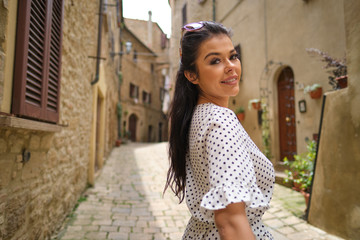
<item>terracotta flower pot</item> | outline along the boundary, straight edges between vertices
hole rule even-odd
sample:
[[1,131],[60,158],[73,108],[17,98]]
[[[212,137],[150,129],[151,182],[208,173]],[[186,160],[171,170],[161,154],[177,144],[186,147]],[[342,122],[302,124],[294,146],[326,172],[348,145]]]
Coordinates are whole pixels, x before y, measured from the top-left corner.
[[258,110],[262,109],[261,108],[261,102],[252,102],[252,105],[253,109]]
[[115,143],[116,147],[119,147],[120,146],[122,141],[120,140],[122,139],[117,139]]
[[301,191],[301,188],[302,184],[301,183],[293,182],[293,188],[292,189],[299,192]]
[[243,121],[245,118],[245,113],[244,112],[236,114],[238,119],[240,120],[238,121]]
[[347,86],[347,75],[346,75],[339,77],[335,78],[336,82],[337,80],[337,85],[338,85],[340,89],[346,88]]
[[322,88],[320,87],[321,88],[317,88],[309,93],[311,97],[311,98],[316,99],[317,99],[321,98],[322,94]]
[[309,203],[310,193],[303,191],[301,191],[301,193],[304,197],[305,199],[306,207],[308,207]]

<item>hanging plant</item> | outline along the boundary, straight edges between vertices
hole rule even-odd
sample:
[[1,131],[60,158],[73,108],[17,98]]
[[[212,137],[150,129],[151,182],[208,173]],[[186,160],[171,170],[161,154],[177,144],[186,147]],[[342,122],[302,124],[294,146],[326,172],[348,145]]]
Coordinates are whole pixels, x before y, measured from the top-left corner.
[[260,99],[251,99],[250,101],[249,99],[248,106],[249,110],[253,109],[258,110],[262,109],[261,108],[261,103]]
[[304,90],[304,94],[309,94],[313,99],[317,99],[321,98],[322,94],[322,89],[321,85],[320,85],[316,83],[317,84],[310,85],[305,87]]
[[266,99],[262,99],[261,103],[262,107],[262,116],[261,114],[262,122],[261,126],[262,134],[262,140],[264,148],[264,154],[268,159],[272,159],[271,150],[270,129],[269,116],[268,111],[268,107]]
[[[315,54],[320,56],[322,59],[322,61],[328,63],[322,68],[327,69],[331,69],[327,72],[331,75],[327,78],[329,79],[329,83],[333,88],[335,90],[341,89],[347,87],[347,72],[346,57],[344,57],[341,61],[340,59],[336,59],[327,54],[327,53],[315,48],[310,48],[306,49],[306,51],[311,54]],[[338,81],[340,80],[341,82]]]
[[121,71],[118,72],[118,78],[120,86],[121,85],[123,81],[123,75]]

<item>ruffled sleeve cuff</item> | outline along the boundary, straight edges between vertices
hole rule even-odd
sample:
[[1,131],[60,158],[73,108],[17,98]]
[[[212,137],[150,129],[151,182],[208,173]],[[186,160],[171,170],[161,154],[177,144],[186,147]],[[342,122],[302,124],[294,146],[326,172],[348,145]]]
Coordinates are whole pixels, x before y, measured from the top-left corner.
[[246,206],[254,209],[256,208],[269,209],[269,204],[258,187],[255,184],[250,187],[245,187],[241,185],[224,185],[211,188],[204,196],[202,199],[200,206],[208,210],[217,210],[225,208],[228,204],[241,202],[245,202]]

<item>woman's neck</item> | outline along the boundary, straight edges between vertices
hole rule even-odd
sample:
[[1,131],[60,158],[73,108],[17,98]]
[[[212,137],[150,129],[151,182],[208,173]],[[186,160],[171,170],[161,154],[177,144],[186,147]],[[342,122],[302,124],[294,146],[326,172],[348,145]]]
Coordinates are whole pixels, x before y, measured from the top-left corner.
[[219,106],[223,107],[228,108],[228,104],[229,98],[224,99],[214,98],[210,98],[200,95],[199,95],[197,103],[198,105],[201,104],[208,103],[212,103]]

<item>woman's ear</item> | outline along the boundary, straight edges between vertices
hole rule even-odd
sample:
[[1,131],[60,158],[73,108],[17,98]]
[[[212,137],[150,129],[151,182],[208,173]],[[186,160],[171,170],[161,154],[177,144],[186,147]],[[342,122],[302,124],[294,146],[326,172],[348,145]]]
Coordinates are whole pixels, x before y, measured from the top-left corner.
[[184,74],[187,79],[192,83],[194,84],[198,84],[198,78],[196,73],[188,71],[185,71]]

